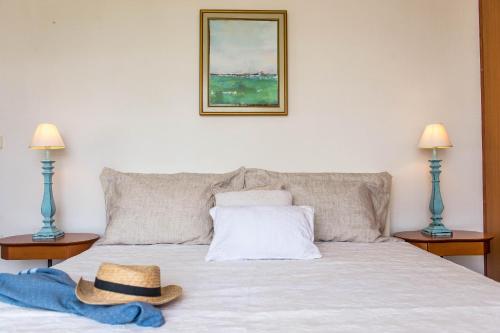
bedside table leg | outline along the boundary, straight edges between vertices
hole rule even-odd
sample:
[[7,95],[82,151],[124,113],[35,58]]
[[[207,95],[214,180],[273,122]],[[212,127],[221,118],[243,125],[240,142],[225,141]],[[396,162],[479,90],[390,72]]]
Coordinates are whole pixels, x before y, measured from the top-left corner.
[[53,263],[52,264],[52,259],[48,259],[47,267],[50,268],[51,267]]

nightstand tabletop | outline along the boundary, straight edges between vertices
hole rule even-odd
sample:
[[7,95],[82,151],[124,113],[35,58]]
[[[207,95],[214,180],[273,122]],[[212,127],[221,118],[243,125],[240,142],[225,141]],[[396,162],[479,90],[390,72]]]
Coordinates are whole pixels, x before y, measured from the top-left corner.
[[409,231],[396,233],[392,236],[400,238],[411,244],[431,253],[441,256],[479,255],[487,255],[490,251],[490,240],[494,238],[495,235],[488,233],[471,231],[453,230],[453,233],[451,237],[434,237],[425,235],[418,231]]
[[50,267],[53,259],[60,259],[64,260],[79,254],[87,250],[99,239],[99,235],[88,233],[66,233],[64,236],[55,240],[41,241],[33,241],[31,234],[20,235],[2,238],[0,240],[1,254],[1,258],[7,260],[22,260],[47,259]]
[[453,233],[451,237],[434,237],[422,234],[420,231],[413,231],[399,232],[394,234],[393,236],[403,239],[409,242],[440,243],[455,242],[477,242],[488,241],[494,238],[494,234],[473,231],[453,230]]
[[2,238],[0,238],[0,246],[48,246],[60,246],[73,245],[92,242],[92,243],[99,239],[99,235],[90,233],[66,233],[64,236],[55,240],[39,241],[33,241],[31,234],[18,235]]

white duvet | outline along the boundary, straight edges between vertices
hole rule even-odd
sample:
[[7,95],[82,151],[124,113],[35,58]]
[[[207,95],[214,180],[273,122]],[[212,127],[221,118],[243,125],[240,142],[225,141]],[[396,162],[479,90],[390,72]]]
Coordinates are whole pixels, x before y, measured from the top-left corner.
[[0,303],[0,332],[127,332],[131,331],[186,332],[428,332],[500,332],[500,284],[446,260],[423,251],[406,243],[392,242],[366,244],[354,243],[318,243],[324,258],[305,261],[284,260],[221,262],[204,262],[207,246],[166,245],[134,246],[96,246],[82,254],[55,266],[69,273],[75,281],[81,276],[92,280],[100,263],[104,261],[126,264],[155,264],[161,267],[163,283],[180,284],[185,290],[182,298],[163,307],[166,323],[162,328],[144,329],[133,325],[121,326],[108,326],[75,315],[20,308]]

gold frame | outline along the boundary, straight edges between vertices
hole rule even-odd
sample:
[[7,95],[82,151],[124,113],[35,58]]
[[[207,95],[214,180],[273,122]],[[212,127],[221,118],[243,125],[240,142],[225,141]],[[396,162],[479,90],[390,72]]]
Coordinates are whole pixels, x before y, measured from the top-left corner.
[[[287,56],[287,10],[228,10],[200,9],[200,42],[199,47],[200,51],[199,66],[199,114],[202,116],[212,115],[217,116],[253,116],[257,115],[272,116],[288,116],[288,72],[287,65],[288,61]],[[209,43],[206,39],[205,23],[209,18],[206,14],[213,15],[221,14],[223,16],[215,18],[231,18],[230,14],[234,14],[240,18],[247,15],[255,15],[247,19],[261,19],[267,15],[271,18],[278,21],[278,69],[279,106],[275,107],[266,106],[264,107],[210,107],[214,109],[219,108],[276,109],[280,111],[208,111],[204,109],[205,103],[204,98],[208,89],[208,66],[204,67],[205,63],[209,62],[208,53],[208,47],[204,46]],[[208,107],[208,97],[207,98],[206,104]]]

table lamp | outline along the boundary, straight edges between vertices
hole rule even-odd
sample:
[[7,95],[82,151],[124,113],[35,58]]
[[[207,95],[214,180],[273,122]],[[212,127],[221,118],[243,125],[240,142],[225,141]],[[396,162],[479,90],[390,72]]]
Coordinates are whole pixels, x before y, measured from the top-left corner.
[[424,149],[432,149],[432,157],[430,161],[430,172],[432,176],[432,191],[430,200],[429,209],[432,215],[431,218],[432,222],[424,229],[421,232],[426,235],[438,237],[451,237],[452,231],[444,226],[442,222],[442,214],[444,207],[440,191],[440,182],[439,178],[440,174],[441,161],[437,157],[437,150],[452,147],[452,145],[445,128],[442,124],[431,124],[426,126],[422,135],[418,147]]
[[44,190],[41,208],[41,213],[43,217],[43,225],[39,232],[32,235],[32,240],[37,241],[54,240],[63,236],[64,236],[64,232],[58,229],[54,224],[55,221],[53,217],[56,211],[52,188],[52,180],[55,161],[51,160],[50,155],[50,151],[52,150],[65,148],[63,141],[56,126],[52,124],[43,123],[38,125],[33,136],[30,148],[36,150],[45,150],[45,158],[41,161],[42,165],[42,174],[44,178]]

